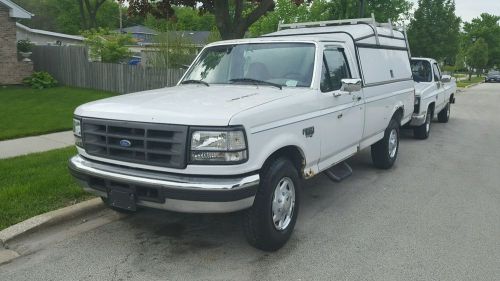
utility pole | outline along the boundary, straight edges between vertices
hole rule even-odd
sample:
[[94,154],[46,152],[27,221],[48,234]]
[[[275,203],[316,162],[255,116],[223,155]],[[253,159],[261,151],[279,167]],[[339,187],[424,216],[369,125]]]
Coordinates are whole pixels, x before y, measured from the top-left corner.
[[360,18],[364,18],[365,12],[365,0],[359,0],[360,2],[359,16]]
[[122,15],[122,8],[120,0],[118,3],[119,7],[119,27],[120,33],[123,33]]

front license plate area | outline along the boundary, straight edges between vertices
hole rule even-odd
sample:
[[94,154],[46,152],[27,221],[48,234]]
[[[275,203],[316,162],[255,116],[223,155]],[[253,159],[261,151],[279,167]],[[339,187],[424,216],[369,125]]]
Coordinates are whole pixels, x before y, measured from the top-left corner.
[[136,198],[135,194],[130,192],[131,191],[124,191],[116,189],[111,189],[108,193],[108,202],[110,206],[131,211],[136,211],[136,202],[135,198]]

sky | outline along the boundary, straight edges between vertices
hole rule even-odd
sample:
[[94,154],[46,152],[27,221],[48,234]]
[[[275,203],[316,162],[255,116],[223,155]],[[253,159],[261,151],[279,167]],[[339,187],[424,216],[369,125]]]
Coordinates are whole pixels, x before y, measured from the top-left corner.
[[[456,12],[457,16],[461,17],[462,21],[469,22],[474,18],[479,17],[481,13],[487,13],[496,15],[500,15],[500,0],[455,0],[456,6]],[[415,4],[415,8],[417,4],[417,0],[409,0]]]

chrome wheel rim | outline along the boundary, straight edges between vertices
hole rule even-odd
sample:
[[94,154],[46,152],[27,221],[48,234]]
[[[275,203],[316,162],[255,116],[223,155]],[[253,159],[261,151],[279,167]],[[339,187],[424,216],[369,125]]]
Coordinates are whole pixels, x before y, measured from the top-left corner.
[[389,136],[389,154],[391,158],[394,158],[396,154],[398,143],[397,137],[397,133],[396,129],[392,129]]
[[288,227],[292,220],[292,216],[294,211],[295,201],[295,189],[293,181],[290,178],[286,177],[281,179],[275,188],[272,201],[272,218],[274,226],[278,231],[284,230]]

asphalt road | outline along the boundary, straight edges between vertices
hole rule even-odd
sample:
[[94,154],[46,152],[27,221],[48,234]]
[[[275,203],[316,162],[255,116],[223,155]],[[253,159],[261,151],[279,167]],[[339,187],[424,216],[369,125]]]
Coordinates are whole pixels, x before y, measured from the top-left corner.
[[[389,172],[372,168],[369,150],[364,151],[349,161],[354,168],[354,175],[340,184],[332,183],[323,174],[305,183],[300,216],[294,234],[288,244],[277,253],[265,253],[248,246],[241,231],[239,214],[221,215],[189,215],[147,210],[130,217],[113,221],[83,232],[77,232],[50,243],[37,243],[35,235],[30,242],[39,246],[13,245],[27,255],[0,267],[0,280],[285,280],[500,280],[500,84],[482,84],[459,94],[449,124],[433,123],[430,139],[423,141],[413,140],[409,131],[404,134],[397,163]],[[56,232],[63,237],[65,229]]]

